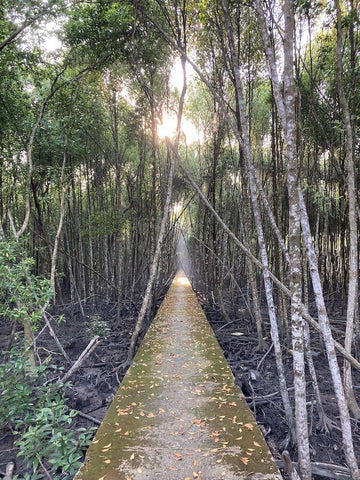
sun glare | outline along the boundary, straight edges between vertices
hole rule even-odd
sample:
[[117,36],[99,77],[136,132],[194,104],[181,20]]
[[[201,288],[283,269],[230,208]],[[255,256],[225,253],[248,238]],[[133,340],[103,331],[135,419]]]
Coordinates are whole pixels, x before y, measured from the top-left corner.
[[176,203],[174,204],[172,209],[174,214],[177,216],[179,215],[183,207],[182,203]]
[[159,138],[163,139],[167,138],[165,137],[171,138],[175,135],[177,123],[177,118],[173,115],[168,114],[164,114],[162,124],[159,125],[157,131]]
[[[176,116],[171,114],[167,113],[163,115],[163,122],[158,127],[157,132],[160,139],[173,138],[176,132],[177,120]],[[190,144],[196,142],[200,142],[202,138],[201,132],[197,130],[193,123],[184,117],[181,124],[181,133],[187,144]]]

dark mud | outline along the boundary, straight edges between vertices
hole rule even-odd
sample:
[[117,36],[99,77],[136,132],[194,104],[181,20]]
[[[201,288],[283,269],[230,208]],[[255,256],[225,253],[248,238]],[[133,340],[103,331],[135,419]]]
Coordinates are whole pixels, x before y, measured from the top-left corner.
[[[275,458],[279,460],[284,449],[288,450],[293,461],[297,461],[296,449],[290,442],[280,395],[280,389],[276,373],[276,364],[269,333],[271,327],[265,322],[267,337],[267,348],[265,352],[257,351],[256,329],[246,309],[239,307],[237,316],[231,318],[232,323],[227,325],[224,321],[219,309],[204,304],[203,308],[236,378],[236,381],[241,388],[256,419],[262,430]],[[307,392],[310,432],[311,461],[346,467],[342,446],[339,416],[323,342],[317,332],[311,331],[311,349],[325,412],[334,427],[328,433],[321,431],[316,406],[316,401],[309,373],[307,370],[308,388]],[[336,331],[336,339],[343,344],[343,333],[345,329],[345,318],[346,312],[344,302],[338,297],[336,302],[329,303],[330,318]],[[283,357],[290,397],[293,401],[292,378],[292,363],[291,346],[284,341],[283,346]],[[355,451],[360,462],[360,421],[352,420]],[[360,403],[360,372],[354,371],[353,376],[355,394]],[[341,368],[343,363],[342,356],[337,356]],[[265,305],[263,311],[263,320],[267,318]],[[315,479],[328,477],[313,476]],[[315,310],[312,314],[316,317]]]

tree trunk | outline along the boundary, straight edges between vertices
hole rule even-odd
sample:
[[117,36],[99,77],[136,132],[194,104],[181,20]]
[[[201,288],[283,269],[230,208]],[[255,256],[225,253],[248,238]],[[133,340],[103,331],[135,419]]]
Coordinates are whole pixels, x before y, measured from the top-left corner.
[[167,192],[160,229],[153,258],[150,269],[149,277],[140,312],[139,313],[135,328],[131,338],[130,345],[126,361],[123,366],[125,368],[130,365],[134,355],[136,346],[136,343],[143,328],[145,319],[149,306],[152,291],[156,276],[163,242],[165,234],[165,230],[169,214],[171,198],[175,163],[173,155],[170,154],[170,168],[168,176],[168,181]]
[[312,476],[311,469],[306,401],[305,361],[304,350],[304,321],[301,314],[302,278],[300,231],[300,217],[299,200],[297,195],[299,182],[299,165],[297,160],[296,139],[295,95],[293,70],[294,60],[295,23],[294,12],[294,0],[285,0],[283,6],[285,26],[284,37],[284,102],[286,110],[285,138],[286,142],[285,156],[287,164],[287,184],[289,203],[289,248],[290,270],[291,312],[291,324],[293,355],[293,364],[295,395],[296,432],[300,473],[303,480],[311,480]]
[[241,126],[242,136],[242,142],[241,146],[246,163],[249,182],[251,200],[257,232],[258,241],[263,269],[264,284],[273,341],[279,378],[280,388],[286,419],[292,438],[294,438],[294,424],[292,410],[289,398],[288,393],[282,359],[281,346],[280,342],[274,302],[272,283],[269,272],[269,267],[265,241],[261,218],[256,186],[250,146],[250,136],[249,132],[240,71],[241,71],[236,52],[235,47],[234,37],[228,12],[228,8],[226,0],[221,0],[227,34],[230,48],[232,64],[235,82],[235,86]]

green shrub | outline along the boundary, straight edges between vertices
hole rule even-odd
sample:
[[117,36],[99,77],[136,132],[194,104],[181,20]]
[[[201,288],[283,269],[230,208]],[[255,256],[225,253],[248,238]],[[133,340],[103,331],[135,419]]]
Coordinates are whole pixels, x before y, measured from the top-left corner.
[[64,386],[59,383],[46,383],[46,378],[50,373],[54,375],[55,366],[45,365],[37,367],[35,374],[30,374],[25,360],[20,352],[12,350],[9,361],[0,365],[0,390],[1,394],[0,409],[0,424],[11,429],[16,437],[16,444],[19,449],[19,454],[27,460],[30,472],[23,476],[24,480],[36,480],[44,477],[44,466],[55,480],[73,476],[80,466],[84,448],[88,446],[91,440],[92,432],[84,429],[74,429],[72,424],[77,412],[67,407]]
[[[83,449],[89,444],[92,432],[85,433],[84,429],[74,429],[73,422],[77,412],[66,407],[65,385],[46,381],[51,376],[56,376],[56,367],[45,363],[39,366],[30,368],[23,345],[19,344],[11,352],[4,355],[0,368],[0,426],[11,430],[15,437],[15,443],[19,450],[19,455],[28,462],[28,470],[23,477],[24,480],[35,480],[46,477],[45,468],[54,480],[67,478],[74,475],[78,469],[83,455]],[[52,293],[50,282],[33,274],[33,260],[26,255],[26,251],[21,242],[0,240],[0,316],[6,321],[28,323],[35,331],[41,318],[41,307],[50,300]]]
[[41,319],[41,307],[46,304],[53,294],[50,281],[46,279],[35,276],[32,271],[34,264],[34,260],[25,254],[26,252],[22,242],[0,240],[0,316],[10,321],[16,321],[20,323],[29,322],[34,329],[35,329]]
[[101,319],[101,316],[97,315],[91,315],[89,318],[87,327],[86,329],[89,340],[91,340],[94,336],[98,335],[102,340],[105,340],[109,338],[111,330],[110,328],[105,321]]

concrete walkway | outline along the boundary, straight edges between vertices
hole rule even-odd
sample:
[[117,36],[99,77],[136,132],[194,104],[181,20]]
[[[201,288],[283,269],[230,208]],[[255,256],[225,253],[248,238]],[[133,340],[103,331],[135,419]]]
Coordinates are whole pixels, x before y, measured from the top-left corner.
[[233,376],[210,326],[184,273],[179,272],[144,339],[127,374],[124,379],[88,451],[84,466],[76,476],[76,480],[187,480],[278,479],[282,478],[269,452],[268,448],[239,388],[235,385]]

